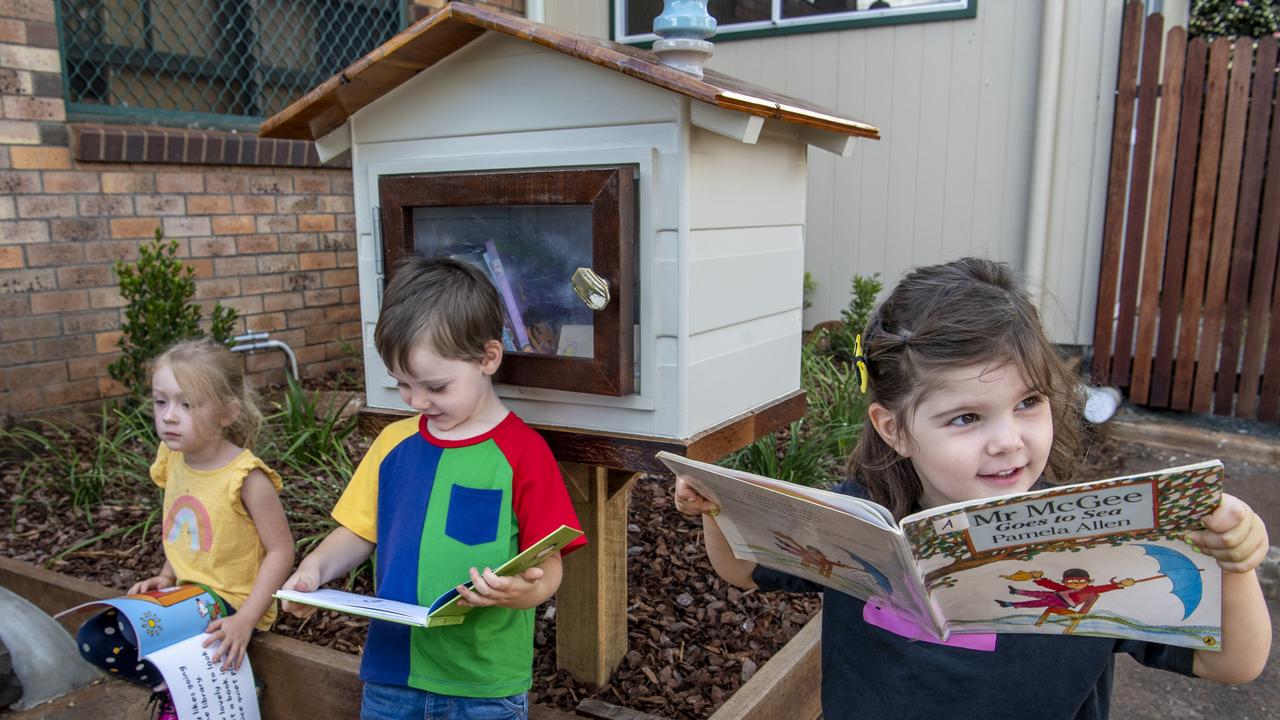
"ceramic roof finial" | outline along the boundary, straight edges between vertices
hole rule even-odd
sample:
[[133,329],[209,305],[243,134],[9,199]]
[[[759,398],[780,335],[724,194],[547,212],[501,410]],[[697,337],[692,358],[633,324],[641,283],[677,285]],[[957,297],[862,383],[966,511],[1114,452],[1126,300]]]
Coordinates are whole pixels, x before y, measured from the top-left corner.
[[703,66],[713,53],[713,44],[705,39],[714,35],[717,23],[707,10],[708,0],[664,0],[663,12],[653,21],[653,32],[662,38],[654,42],[652,48],[663,64],[698,77],[703,77]]

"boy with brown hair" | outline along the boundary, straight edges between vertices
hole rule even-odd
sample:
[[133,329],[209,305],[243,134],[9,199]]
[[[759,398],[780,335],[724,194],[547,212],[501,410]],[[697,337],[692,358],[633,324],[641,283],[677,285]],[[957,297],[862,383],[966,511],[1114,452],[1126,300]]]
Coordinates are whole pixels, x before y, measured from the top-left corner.
[[[563,524],[580,528],[557,464],[544,440],[503,405],[491,382],[503,358],[503,309],[497,291],[479,269],[454,260],[411,258],[400,264],[387,288],[374,336],[376,348],[397,384],[401,399],[420,414],[388,425],[375,440],[331,514],[339,525],[301,564],[284,588],[308,592],[346,574],[378,550],[375,560],[376,596],[425,606],[469,573],[473,587],[457,586],[463,604],[476,607],[463,624],[427,629],[371,620],[359,674],[364,682],[361,717],[365,720],[400,718],[527,718],[527,692],[532,683],[533,609],[554,594],[561,580],[561,554],[555,554],[519,576],[499,577],[491,570]],[[285,602],[284,610],[306,618],[315,608]],[[581,537],[564,548],[566,553],[586,543]]]

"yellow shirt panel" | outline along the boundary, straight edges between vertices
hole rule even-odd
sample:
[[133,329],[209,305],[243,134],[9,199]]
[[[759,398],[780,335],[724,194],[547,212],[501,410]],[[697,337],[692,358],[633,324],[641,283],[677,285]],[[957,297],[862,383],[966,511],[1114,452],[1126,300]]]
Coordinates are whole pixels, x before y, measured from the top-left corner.
[[360,463],[331,514],[338,523],[367,541],[377,544],[378,473],[382,462],[388,452],[407,437],[419,432],[420,414],[390,424],[381,431]]

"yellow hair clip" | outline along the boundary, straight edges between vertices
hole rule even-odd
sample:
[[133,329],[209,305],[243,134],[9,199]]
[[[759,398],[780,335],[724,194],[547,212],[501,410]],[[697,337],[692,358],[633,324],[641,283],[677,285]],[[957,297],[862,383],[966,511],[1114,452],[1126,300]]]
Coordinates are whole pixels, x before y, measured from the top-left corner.
[[854,361],[860,377],[860,391],[865,395],[867,391],[868,377],[866,359],[863,354],[861,336],[859,333],[855,338],[855,354]]

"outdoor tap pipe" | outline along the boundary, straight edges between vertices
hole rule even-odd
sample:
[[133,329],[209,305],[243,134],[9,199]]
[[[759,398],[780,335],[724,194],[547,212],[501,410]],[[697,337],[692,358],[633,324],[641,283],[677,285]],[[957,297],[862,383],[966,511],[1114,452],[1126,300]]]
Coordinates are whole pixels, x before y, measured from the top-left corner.
[[256,350],[277,349],[281,350],[287,355],[294,380],[300,379],[295,353],[287,344],[280,340],[266,339],[270,333],[264,332],[250,333],[232,338],[237,343],[229,349],[233,352],[247,352]]

